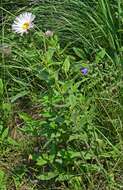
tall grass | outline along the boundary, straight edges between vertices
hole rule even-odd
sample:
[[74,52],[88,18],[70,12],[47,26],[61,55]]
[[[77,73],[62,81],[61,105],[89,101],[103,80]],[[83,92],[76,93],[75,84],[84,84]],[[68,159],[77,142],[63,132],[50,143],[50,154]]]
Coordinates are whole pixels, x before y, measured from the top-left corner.
[[92,1],[70,0],[71,1],[56,2],[56,1],[44,3],[37,7],[34,7],[34,11],[38,16],[39,20],[37,21],[40,25],[40,28],[44,30],[50,28],[60,35],[63,43],[64,41],[65,43],[69,42],[73,44],[71,46],[78,43],[88,54],[102,47],[105,48],[108,54],[112,59],[113,62],[117,63],[121,63],[122,51],[121,53],[122,41],[122,36],[121,32],[122,26],[122,4],[121,0],[116,1],[98,0],[97,1],[93,0]]

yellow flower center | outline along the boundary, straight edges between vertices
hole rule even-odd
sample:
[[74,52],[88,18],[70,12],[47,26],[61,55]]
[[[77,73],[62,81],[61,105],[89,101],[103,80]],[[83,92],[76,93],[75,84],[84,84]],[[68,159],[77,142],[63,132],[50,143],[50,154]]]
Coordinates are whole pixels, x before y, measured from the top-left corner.
[[28,23],[30,22],[26,22],[22,25],[22,29],[25,30],[29,29],[30,24]]

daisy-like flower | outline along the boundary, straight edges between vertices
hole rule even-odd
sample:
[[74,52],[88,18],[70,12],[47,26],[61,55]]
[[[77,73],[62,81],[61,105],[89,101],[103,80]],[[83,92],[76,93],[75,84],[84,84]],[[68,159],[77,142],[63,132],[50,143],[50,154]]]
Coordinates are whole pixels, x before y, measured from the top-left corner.
[[35,18],[35,15],[31,14],[33,13],[26,12],[24,13],[23,13],[16,17],[16,18],[13,24],[12,25],[12,30],[15,31],[15,32],[20,34],[23,35],[23,33],[28,33],[28,30],[34,27],[34,26],[33,22]]

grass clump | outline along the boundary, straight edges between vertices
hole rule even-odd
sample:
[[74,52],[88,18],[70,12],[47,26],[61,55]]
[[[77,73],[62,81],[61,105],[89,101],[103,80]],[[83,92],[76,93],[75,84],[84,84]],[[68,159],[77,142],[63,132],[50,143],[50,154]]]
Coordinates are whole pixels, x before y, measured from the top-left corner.
[[[99,189],[104,190],[109,189],[113,190],[122,189],[123,185],[122,180],[122,166],[123,162],[122,157],[122,134],[123,130],[122,125],[122,63],[122,44],[122,35],[121,31],[122,23],[122,3],[119,1],[109,2],[104,0],[92,1],[72,1],[54,2],[53,0],[52,4],[48,1],[31,3],[29,7],[23,9],[30,11],[37,16],[35,20],[36,25],[34,29],[27,34],[21,36],[12,32],[6,22],[13,21],[13,15],[23,11],[19,8],[17,12],[13,10],[10,13],[9,4],[1,11],[6,15],[2,24],[0,70],[0,114],[1,118],[0,125],[0,189],[35,190],[41,189],[92,190]],[[51,36],[46,35],[46,30],[51,30]]]
[[101,47],[106,49],[109,56],[111,56],[114,62],[121,62],[119,56],[121,52],[122,36],[122,9],[123,5],[121,1],[108,1],[102,0],[94,1],[96,0],[88,1],[82,1],[80,0],[74,1],[70,1],[58,2],[55,1],[51,2],[43,3],[39,6],[34,7],[34,12],[38,13],[40,19],[39,22],[41,27],[45,28],[49,27],[53,30],[58,32],[62,39],[62,43],[71,42],[79,45],[85,51],[87,55],[97,52],[95,51]]

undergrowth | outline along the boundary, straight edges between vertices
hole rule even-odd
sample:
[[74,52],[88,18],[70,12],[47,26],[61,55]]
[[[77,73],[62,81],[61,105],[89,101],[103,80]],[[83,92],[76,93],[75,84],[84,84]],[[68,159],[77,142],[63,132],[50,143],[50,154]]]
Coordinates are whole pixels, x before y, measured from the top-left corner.
[[[1,23],[0,70],[0,114],[1,118],[0,123],[0,189],[3,190],[34,190],[46,189],[82,190],[118,190],[123,188],[123,166],[122,151],[123,137],[122,116],[123,110],[122,91],[122,17],[122,1],[107,1],[103,0],[91,1],[69,1],[55,1],[51,2],[47,1],[33,1],[22,4],[17,3],[12,11],[9,2],[1,3],[2,17]],[[27,34],[20,36],[11,32],[11,24],[14,17],[24,11],[30,11],[36,15],[35,24],[35,28]],[[54,35],[49,37],[44,34],[45,30],[52,30]],[[86,69],[87,73],[83,73],[83,69]]]

